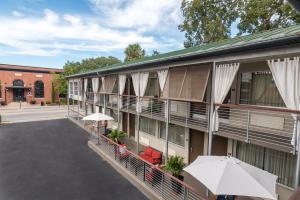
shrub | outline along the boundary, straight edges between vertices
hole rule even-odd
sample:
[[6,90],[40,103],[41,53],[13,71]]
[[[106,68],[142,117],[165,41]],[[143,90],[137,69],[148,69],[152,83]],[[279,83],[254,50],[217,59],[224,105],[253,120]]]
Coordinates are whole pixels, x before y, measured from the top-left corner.
[[120,144],[122,139],[127,135],[125,132],[115,129],[111,131],[108,135],[108,137],[117,143]]
[[48,105],[52,103],[50,101],[46,101],[47,106]]
[[172,173],[173,176],[178,178],[184,167],[184,162],[182,157],[178,156],[171,156],[167,161],[165,169]]

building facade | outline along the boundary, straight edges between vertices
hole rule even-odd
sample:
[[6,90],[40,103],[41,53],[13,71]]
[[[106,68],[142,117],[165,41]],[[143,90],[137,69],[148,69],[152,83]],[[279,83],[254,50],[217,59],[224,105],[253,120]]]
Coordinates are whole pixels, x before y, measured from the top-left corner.
[[[53,86],[52,81],[54,77],[54,74],[63,72],[63,70],[59,69],[44,68],[38,67],[33,67],[14,65],[0,64],[0,102],[4,102],[7,104],[17,101],[25,101],[29,103],[33,101],[33,99],[36,103],[47,102],[52,102],[52,88]],[[54,99],[58,99],[57,95]]]
[[115,65],[105,68],[68,77],[69,81],[69,94],[70,116],[78,114],[82,109],[85,115],[95,112],[103,112],[113,117],[115,121],[110,124],[111,128],[118,128],[128,133],[128,137],[137,142],[138,150],[146,146],[150,146],[162,152],[165,158],[171,155],[177,155],[182,156],[187,164],[193,161],[200,155],[232,155],[250,164],[265,170],[278,176],[278,184],[277,191],[280,199],[286,199],[299,184],[300,172],[299,140],[300,122],[300,25],[290,27],[253,35],[240,37],[197,47],[168,53],[135,61]]

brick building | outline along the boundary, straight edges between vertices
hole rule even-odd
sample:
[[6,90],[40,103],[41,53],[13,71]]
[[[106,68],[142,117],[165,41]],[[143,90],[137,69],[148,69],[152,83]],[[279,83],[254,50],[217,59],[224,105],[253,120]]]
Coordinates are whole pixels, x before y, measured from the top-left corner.
[[8,104],[15,101],[22,101],[31,102],[31,100],[35,100],[37,104],[38,103],[52,101],[52,82],[55,73],[61,73],[64,71],[61,69],[56,69],[37,67],[24,66],[16,65],[0,64],[0,102],[5,102]]

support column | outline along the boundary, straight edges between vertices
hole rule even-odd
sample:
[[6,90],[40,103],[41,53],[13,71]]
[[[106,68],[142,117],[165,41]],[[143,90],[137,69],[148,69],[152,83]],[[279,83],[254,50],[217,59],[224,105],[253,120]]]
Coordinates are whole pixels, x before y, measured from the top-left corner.
[[103,114],[106,114],[106,94],[103,94],[104,98],[103,103],[104,101],[103,108],[103,112],[102,110]]
[[139,154],[139,145],[140,133],[139,135],[140,131],[140,72],[139,74],[139,80],[138,78],[139,85],[138,89],[137,102],[137,119],[138,117],[137,122],[137,154]]
[[212,141],[213,137],[214,121],[213,119],[214,115],[214,100],[215,82],[215,76],[216,64],[217,63],[213,62],[213,68],[211,74],[212,74],[211,83],[210,103],[209,108],[209,118],[208,125],[209,131],[208,129],[209,136],[208,153],[208,155],[211,155],[212,151]]
[[77,105],[78,111],[77,116],[77,120],[79,120],[80,116],[80,107],[79,94],[78,96]]
[[168,98],[165,103],[166,108],[165,113],[166,111],[165,115],[166,121],[166,132],[165,147],[165,163],[167,163],[168,157],[168,140],[169,130],[170,114],[170,101]]
[[118,102],[117,105],[118,119],[117,125],[117,129],[120,130],[120,88],[119,81],[119,77],[117,77],[117,80],[116,80],[118,84],[118,88],[117,101]]
[[[300,151],[299,153],[300,147],[300,118],[299,120],[298,118],[296,125],[296,131],[297,135],[296,133],[295,139],[297,155],[296,169],[295,176],[295,189],[297,189],[300,185]],[[299,118],[299,116],[297,117]]]
[[[69,113],[70,109],[69,104],[70,102],[69,101],[70,93],[69,95],[70,90],[69,89],[70,85],[68,84],[70,84],[68,80],[67,96],[67,107],[68,111],[67,115],[69,119]],[[6,97],[6,87],[5,89],[5,99]]]
[[137,117],[137,148],[136,153],[139,154],[139,141],[140,133],[139,135],[140,131],[139,132],[140,128],[140,115],[138,112]]

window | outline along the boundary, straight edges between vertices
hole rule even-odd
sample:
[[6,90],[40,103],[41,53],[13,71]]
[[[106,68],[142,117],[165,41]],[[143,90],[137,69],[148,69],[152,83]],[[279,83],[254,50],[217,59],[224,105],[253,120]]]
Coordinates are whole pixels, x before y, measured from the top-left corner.
[[78,82],[74,82],[74,95],[78,95],[79,88],[78,87]]
[[44,96],[44,83],[41,81],[36,81],[34,85],[35,87],[35,98],[43,98]]
[[265,72],[250,72],[242,73],[241,76],[240,100],[241,105],[242,104],[249,104],[256,105],[269,106],[284,107],[284,103],[279,93],[272,76],[271,72],[267,71],[263,71]]
[[144,117],[140,117],[140,130],[151,135],[155,136],[156,120]]
[[13,81],[13,86],[24,86],[24,82],[22,80],[18,79]]
[[278,182],[293,188],[294,185],[296,161],[296,156],[290,153],[283,152],[271,149],[266,148],[259,146],[242,142],[237,142],[237,146],[236,153],[237,158],[247,163],[267,171],[278,176]]
[[[176,144],[184,147],[185,145],[185,129],[184,127],[172,124],[169,124],[169,141]],[[166,139],[166,123],[164,122],[160,122],[160,138],[165,139]]]
[[159,95],[159,91],[160,91],[158,78],[156,73],[152,72],[150,72],[149,75],[148,81],[145,93],[145,96],[151,96],[155,97],[154,96],[158,97]]

